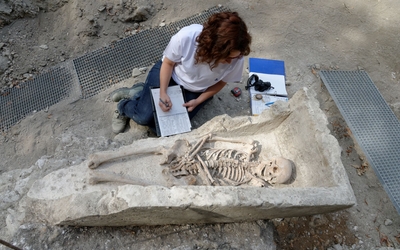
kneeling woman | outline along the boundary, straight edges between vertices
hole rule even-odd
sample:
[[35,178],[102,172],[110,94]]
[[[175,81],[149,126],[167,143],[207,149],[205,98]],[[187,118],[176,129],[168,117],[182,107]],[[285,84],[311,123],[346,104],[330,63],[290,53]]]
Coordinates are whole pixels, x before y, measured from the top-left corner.
[[160,99],[159,106],[166,113],[174,105],[167,93],[167,86],[178,85],[183,87],[185,99],[184,105],[188,110],[190,119],[217,93],[229,82],[236,82],[241,80],[244,64],[244,57],[250,53],[251,37],[244,22],[236,12],[220,12],[212,15],[204,25],[194,24],[183,28],[172,37],[163,54],[163,58],[153,66],[148,75],[145,83],[136,84],[131,88],[118,89],[111,94],[111,100],[119,102],[112,121],[112,128],[114,133],[119,133],[124,131],[129,117],[140,125],[148,126],[155,132],[155,124],[152,107],[151,88],[160,86]]

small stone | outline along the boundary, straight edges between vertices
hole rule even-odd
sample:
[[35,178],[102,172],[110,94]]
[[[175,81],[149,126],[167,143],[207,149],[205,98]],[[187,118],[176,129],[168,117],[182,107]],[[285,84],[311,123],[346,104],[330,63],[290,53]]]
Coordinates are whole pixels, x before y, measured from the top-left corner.
[[336,250],[341,250],[344,248],[339,244],[337,244],[333,246],[333,249]]
[[47,45],[40,45],[39,48],[46,50],[49,48]]
[[138,68],[134,68],[132,72],[132,76],[135,77],[136,77],[142,74],[142,73]]
[[167,25],[163,22],[158,25],[161,27],[163,27]]
[[9,67],[9,63],[8,58],[0,55],[0,74],[3,74]]
[[389,219],[386,219],[384,223],[385,226],[391,226],[393,223],[393,221]]
[[141,67],[143,68],[139,68],[140,73],[141,72],[144,73],[147,71],[147,67]]
[[33,77],[33,75],[28,73],[26,73],[22,75],[24,76],[22,77],[29,79]]
[[90,21],[88,22],[94,22],[95,21],[95,17],[93,15],[89,15],[85,18],[88,18],[86,19]]

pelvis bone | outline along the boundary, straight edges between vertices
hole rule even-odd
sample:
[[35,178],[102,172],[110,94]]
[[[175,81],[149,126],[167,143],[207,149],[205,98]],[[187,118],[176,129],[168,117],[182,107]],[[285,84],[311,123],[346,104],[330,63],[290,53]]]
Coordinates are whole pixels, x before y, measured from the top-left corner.
[[[285,183],[291,178],[294,165],[290,160],[280,157],[264,162],[254,161],[255,155],[258,151],[258,146],[256,141],[252,140],[245,141],[241,140],[217,137],[210,134],[203,137],[197,142],[192,145],[186,140],[177,140],[171,148],[161,146],[149,149],[125,148],[118,151],[111,151],[99,152],[91,155],[87,164],[89,168],[94,169],[103,163],[127,156],[143,154],[154,154],[163,155],[163,161],[159,164],[168,164],[167,171],[163,172],[178,178],[190,176],[194,176],[198,179],[197,184],[204,185],[240,185],[245,184],[259,186],[264,186],[268,184],[276,184]],[[241,144],[240,149],[224,149],[214,148],[212,142],[221,142],[236,143]],[[107,177],[103,173],[100,181],[107,181]],[[117,181],[114,175],[110,175],[110,181]],[[89,180],[90,184],[98,182]],[[192,180],[190,184],[194,183]]]

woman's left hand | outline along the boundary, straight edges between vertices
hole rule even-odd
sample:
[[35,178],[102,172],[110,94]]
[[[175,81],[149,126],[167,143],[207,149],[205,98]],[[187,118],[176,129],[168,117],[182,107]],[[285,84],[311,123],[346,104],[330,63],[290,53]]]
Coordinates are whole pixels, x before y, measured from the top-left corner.
[[190,112],[194,110],[199,104],[197,100],[198,99],[194,99],[190,100],[190,101],[183,104],[183,106],[187,108],[188,112]]

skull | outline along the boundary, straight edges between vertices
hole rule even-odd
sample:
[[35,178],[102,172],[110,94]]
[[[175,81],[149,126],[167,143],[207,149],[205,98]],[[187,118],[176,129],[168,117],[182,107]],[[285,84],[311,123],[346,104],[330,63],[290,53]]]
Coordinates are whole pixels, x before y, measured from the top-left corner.
[[293,169],[293,163],[289,160],[281,157],[277,157],[267,162],[262,162],[254,169],[253,170],[253,174],[271,184],[279,184],[286,183],[291,178]]

